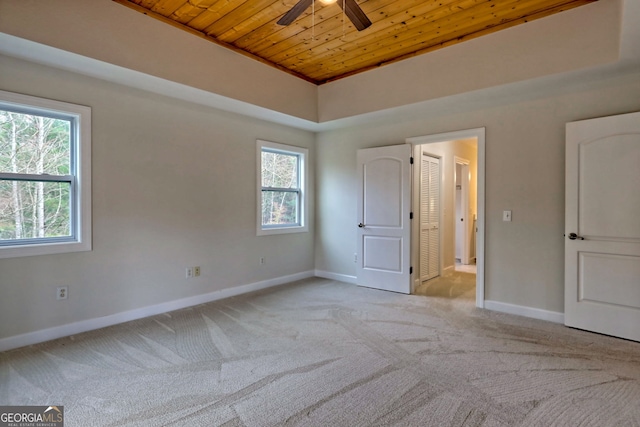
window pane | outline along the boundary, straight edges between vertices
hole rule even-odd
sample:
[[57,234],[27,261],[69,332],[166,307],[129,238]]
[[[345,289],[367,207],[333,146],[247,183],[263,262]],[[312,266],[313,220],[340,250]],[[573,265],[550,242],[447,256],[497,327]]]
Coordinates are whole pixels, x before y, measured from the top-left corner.
[[13,181],[0,180],[0,241],[71,236],[70,201],[70,183]]
[[298,177],[298,155],[286,154],[266,151],[262,151],[262,187],[295,188],[299,188]]
[[70,175],[70,150],[71,144],[70,121],[40,116],[4,111],[0,110],[0,172],[11,173],[66,175]]
[[299,196],[297,192],[262,191],[262,224],[266,226],[270,225],[274,226],[279,225],[299,225],[298,214],[298,204]]

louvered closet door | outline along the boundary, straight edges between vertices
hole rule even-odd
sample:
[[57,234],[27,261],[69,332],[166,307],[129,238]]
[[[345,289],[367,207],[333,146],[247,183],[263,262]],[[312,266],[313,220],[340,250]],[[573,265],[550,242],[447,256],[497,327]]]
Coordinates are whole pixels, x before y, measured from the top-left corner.
[[421,184],[420,195],[421,199],[420,218],[420,228],[421,232],[420,241],[420,272],[422,281],[431,279],[440,275],[440,163],[440,159],[432,157],[423,153],[421,164]]

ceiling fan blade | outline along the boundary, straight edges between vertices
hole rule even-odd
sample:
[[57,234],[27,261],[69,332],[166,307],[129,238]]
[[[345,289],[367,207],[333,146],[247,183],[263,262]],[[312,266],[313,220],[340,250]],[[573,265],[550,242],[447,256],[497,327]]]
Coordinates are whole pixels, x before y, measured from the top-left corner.
[[338,5],[343,8],[345,13],[354,25],[358,31],[362,31],[372,25],[371,21],[367,17],[355,0],[337,0]]
[[314,0],[300,0],[297,4],[292,7],[277,23],[278,24],[284,26],[291,24],[298,17],[311,5]]

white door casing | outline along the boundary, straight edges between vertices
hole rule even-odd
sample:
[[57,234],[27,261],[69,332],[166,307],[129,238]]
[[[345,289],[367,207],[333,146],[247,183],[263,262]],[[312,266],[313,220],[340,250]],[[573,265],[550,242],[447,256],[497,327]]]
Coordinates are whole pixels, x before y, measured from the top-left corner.
[[462,215],[461,203],[462,201],[462,190],[460,185],[456,183],[455,190],[455,228],[455,259],[462,260],[463,228],[464,222]]
[[420,222],[420,276],[421,282],[440,276],[440,186],[441,178],[440,159],[423,152],[421,158],[421,165],[420,172],[421,176],[420,195],[420,210],[419,214]]
[[[469,210],[469,169],[470,161],[454,155],[454,169],[456,173],[460,164],[460,179],[456,178],[456,182],[460,182],[461,187],[460,196],[460,217],[456,216],[455,236],[456,252],[456,258],[458,258],[458,248],[460,251],[459,257],[461,264],[467,265],[470,264],[470,237],[472,222],[468,220],[471,216]],[[457,194],[456,186],[454,186],[454,200],[456,200]],[[459,249],[457,243],[460,242]],[[456,201],[456,209],[458,208]]]
[[566,156],[565,265],[565,325],[633,340],[640,342],[640,191],[640,112],[570,123],[566,127]]
[[411,290],[410,249],[411,222],[410,218],[411,202],[411,144],[357,150],[357,167],[359,177],[358,202],[358,222],[353,225],[358,227],[357,260],[357,276],[356,283],[361,286],[409,294]]
[[[406,142],[415,146],[416,156],[419,156],[420,146],[426,144],[460,140],[472,138],[476,140],[477,147],[477,219],[475,223],[477,227],[475,244],[477,272],[476,277],[476,307],[485,308],[485,288],[484,284],[485,270],[485,189],[486,128],[476,128],[408,138]],[[413,255],[414,265],[419,265],[419,227],[415,227],[413,249]],[[414,210],[419,211],[419,192],[420,182],[417,173],[414,181]],[[419,278],[413,283],[415,287],[419,286]],[[441,218],[445,217],[441,210]]]

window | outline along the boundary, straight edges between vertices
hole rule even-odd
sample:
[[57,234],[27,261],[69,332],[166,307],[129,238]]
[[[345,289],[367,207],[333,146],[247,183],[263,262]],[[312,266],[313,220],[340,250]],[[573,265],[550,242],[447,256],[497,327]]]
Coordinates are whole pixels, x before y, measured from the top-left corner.
[[257,140],[258,168],[258,220],[257,235],[299,232],[307,231],[305,186],[306,168],[305,163],[308,150],[302,148]]
[[90,150],[91,146],[91,110],[87,107],[0,91],[0,258],[91,250]]

